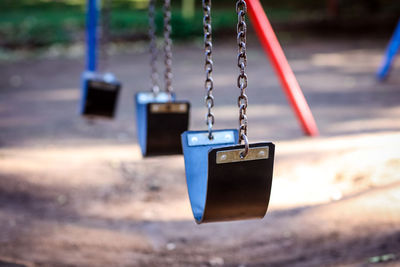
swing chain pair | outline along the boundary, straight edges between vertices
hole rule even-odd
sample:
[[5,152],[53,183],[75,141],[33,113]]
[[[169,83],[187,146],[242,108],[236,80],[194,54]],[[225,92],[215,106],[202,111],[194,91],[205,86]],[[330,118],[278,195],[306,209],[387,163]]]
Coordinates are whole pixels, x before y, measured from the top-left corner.
[[246,37],[247,33],[246,17],[247,9],[247,5],[245,0],[238,0],[236,4],[236,11],[238,16],[237,33],[238,54],[237,59],[237,64],[240,70],[239,75],[237,79],[237,85],[240,90],[240,96],[238,97],[239,117],[239,143],[245,143],[245,150],[241,154],[242,159],[247,156],[249,149],[247,134],[247,130],[248,122],[247,116],[248,98],[245,92],[247,85],[247,75],[245,71],[247,66],[247,60],[246,45],[247,41]]
[[211,141],[213,138],[212,129],[214,122],[215,124],[215,119],[214,114],[210,111],[214,106],[214,96],[212,95],[213,89],[213,82],[212,73],[213,69],[212,52],[212,36],[211,13],[211,0],[203,0],[202,3],[204,16],[203,21],[204,38],[205,56],[205,64],[204,68],[206,73],[205,88],[207,93],[205,99],[206,106],[208,110],[206,117],[206,123],[208,126],[208,137]]
[[149,5],[148,15],[149,17],[149,30],[150,44],[149,48],[151,56],[150,64],[151,70],[151,87],[153,95],[155,96],[159,93],[160,89],[159,84],[159,77],[157,67],[157,58],[158,54],[157,43],[156,34],[155,13],[155,4],[156,0],[150,0]]
[[108,56],[109,50],[108,52],[110,37],[110,30],[111,8],[111,0],[102,0],[101,10],[100,37],[100,57],[101,65],[100,63],[101,71],[104,71],[103,72],[107,71],[108,67],[108,60],[109,54]]
[[[238,54],[237,59],[237,64],[240,70],[237,80],[237,85],[240,90],[240,95],[238,99],[239,115],[239,143],[245,143],[245,149],[241,154],[242,159],[247,156],[249,151],[249,147],[247,135],[247,126],[248,122],[247,115],[248,98],[245,92],[247,85],[247,75],[245,71],[247,66],[246,40],[247,30],[246,20],[247,5],[245,0],[238,0],[236,4],[236,11],[238,16],[237,33]],[[215,121],[215,118],[211,110],[214,105],[214,98],[212,94],[213,88],[213,84],[212,73],[213,69],[212,52],[212,37],[211,14],[211,0],[202,0],[204,17],[203,22],[204,35],[205,55],[205,70],[206,74],[205,87],[207,94],[205,99],[208,112],[206,116],[206,124],[208,125],[209,139],[213,139],[212,131],[212,127]]]
[[[170,0],[165,0],[163,8],[164,36],[164,52],[165,56],[164,60],[165,70],[164,76],[165,80],[166,91],[170,100],[172,100],[173,89],[172,84],[172,46],[171,33],[172,29],[171,24],[171,4]],[[156,10],[156,0],[150,0],[148,13],[149,17],[149,26],[150,48],[151,57],[150,61],[151,73],[151,89],[153,94],[156,95],[160,92],[159,80],[159,76],[157,68],[157,60],[158,54],[156,32],[155,14]]]

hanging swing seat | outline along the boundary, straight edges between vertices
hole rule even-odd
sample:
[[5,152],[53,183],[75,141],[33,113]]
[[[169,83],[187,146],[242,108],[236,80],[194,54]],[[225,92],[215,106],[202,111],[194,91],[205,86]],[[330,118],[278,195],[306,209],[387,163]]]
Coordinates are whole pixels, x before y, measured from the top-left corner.
[[208,139],[208,131],[188,131],[182,134],[181,138],[184,153],[185,167],[189,196],[194,217],[197,223],[213,222],[237,220],[263,218],[265,215],[268,207],[271,189],[273,171],[274,151],[274,144],[270,142],[265,142],[250,144],[248,155],[242,159],[241,154],[246,146],[237,143],[238,135],[238,130],[218,130],[213,132],[213,140]]
[[176,101],[173,93],[170,100],[168,94],[165,92],[161,92],[155,95],[151,92],[141,92],[135,95],[138,137],[143,157],[145,156],[182,154],[180,139],[181,132],[182,133],[188,129],[190,104],[186,101]]
[[109,73],[104,74],[100,74],[93,72],[89,71],[85,71],[82,76],[82,91],[81,114],[86,116],[93,117],[99,117],[112,118],[114,117],[117,104],[118,97],[121,86],[120,82],[118,82],[113,74]]

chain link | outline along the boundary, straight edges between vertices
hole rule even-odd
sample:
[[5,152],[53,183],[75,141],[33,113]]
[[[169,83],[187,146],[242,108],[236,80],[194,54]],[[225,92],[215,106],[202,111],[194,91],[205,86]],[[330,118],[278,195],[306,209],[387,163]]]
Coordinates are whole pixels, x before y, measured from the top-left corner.
[[157,63],[158,51],[157,46],[156,29],[155,16],[156,0],[150,0],[149,5],[148,13],[149,19],[149,30],[148,32],[150,40],[150,46],[149,48],[151,56],[150,62],[151,72],[151,89],[154,95],[158,94],[160,90],[159,83],[159,76],[157,68]]
[[100,37],[100,71],[103,72],[107,71],[108,69],[109,62],[108,61],[109,57],[109,53],[108,48],[109,50],[110,34],[110,30],[111,8],[111,0],[102,0],[101,10]]
[[165,59],[164,57],[165,71],[164,75],[165,81],[166,91],[169,95],[169,99],[172,100],[173,89],[172,84],[172,77],[173,79],[172,70],[172,41],[170,36],[171,34],[172,29],[171,24],[171,4],[170,0],[165,0],[164,3],[164,10],[163,8],[164,14],[164,49]]
[[245,151],[241,156],[246,156],[248,151],[247,132],[248,121],[246,113],[247,113],[248,99],[247,95],[245,93],[247,86],[247,75],[245,72],[247,65],[246,41],[247,30],[247,26],[245,20],[247,9],[246,0],[238,0],[236,4],[236,11],[238,16],[237,33],[237,41],[238,49],[237,64],[240,70],[239,75],[237,79],[237,85],[240,90],[240,96],[238,97],[239,117],[239,143],[245,143],[246,147]]
[[212,130],[213,124],[215,123],[215,119],[214,115],[211,111],[214,105],[214,96],[212,95],[213,89],[213,82],[212,73],[213,69],[212,52],[212,35],[211,12],[211,0],[203,0],[202,3],[204,16],[203,21],[204,38],[205,56],[205,65],[204,67],[206,75],[206,78],[204,86],[207,93],[205,99],[205,103],[208,111],[206,115],[206,124],[208,125],[209,139],[213,139]]

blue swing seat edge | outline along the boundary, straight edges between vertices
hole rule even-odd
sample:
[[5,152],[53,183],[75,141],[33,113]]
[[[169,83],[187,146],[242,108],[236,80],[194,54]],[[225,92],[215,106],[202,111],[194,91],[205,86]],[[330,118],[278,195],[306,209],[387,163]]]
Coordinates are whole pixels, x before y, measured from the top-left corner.
[[189,197],[193,215],[197,224],[203,223],[202,222],[206,204],[208,180],[208,153],[213,149],[229,145],[238,145],[238,129],[225,129],[221,130],[214,130],[213,133],[230,132],[234,135],[232,140],[219,142],[215,144],[211,144],[189,145],[188,135],[192,134],[204,134],[208,136],[208,131],[185,131],[181,136],[182,146],[184,157],[186,179]]
[[[147,153],[147,145],[146,147],[147,141],[147,105],[153,103],[163,103],[168,101],[168,97],[167,93],[163,92],[159,92],[159,97],[154,97],[153,92],[139,92],[135,94],[134,98],[136,109],[136,120],[137,132],[138,140],[142,155],[144,157]],[[176,96],[173,92],[172,97],[172,101],[175,101]]]

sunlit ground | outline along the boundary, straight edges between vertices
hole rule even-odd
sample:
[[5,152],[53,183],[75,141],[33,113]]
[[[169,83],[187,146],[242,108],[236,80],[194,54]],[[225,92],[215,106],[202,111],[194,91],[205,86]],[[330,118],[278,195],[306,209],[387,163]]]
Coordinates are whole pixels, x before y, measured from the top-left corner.
[[[32,59],[0,64],[0,262],[16,262],[28,266],[323,266],[362,266],[379,262],[387,266],[399,264],[400,256],[400,79],[400,65],[397,60],[388,82],[381,84],[375,80],[374,73],[380,61],[384,44],[364,41],[344,42],[328,42],[312,40],[284,46],[287,54],[316,118],[321,134],[317,139],[304,137],[273,72],[259,47],[253,44],[249,49],[249,136],[251,141],[270,140],[276,144],[275,170],[269,212],[264,220],[196,225],[193,220],[186,189],[183,156],[142,158],[137,144],[133,102],[133,93],[149,88],[147,69],[142,65],[149,60],[143,51],[116,51],[111,62],[114,71],[124,84],[116,121],[89,121],[79,117],[77,110],[79,99],[79,78],[83,63],[73,56]],[[201,47],[177,45],[174,50],[174,83],[178,98],[190,100],[192,104],[191,129],[205,129],[202,82],[203,76]],[[215,67],[216,128],[237,128],[238,120],[235,57],[233,46],[216,44]]]

